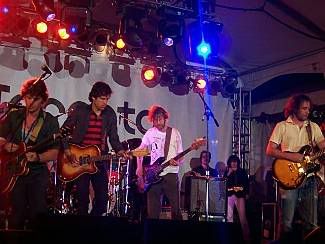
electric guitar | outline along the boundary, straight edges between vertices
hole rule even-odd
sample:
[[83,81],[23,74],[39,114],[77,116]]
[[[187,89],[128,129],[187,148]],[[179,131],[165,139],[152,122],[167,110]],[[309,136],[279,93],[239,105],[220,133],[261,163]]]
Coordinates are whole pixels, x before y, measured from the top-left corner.
[[[144,191],[148,191],[151,185],[159,183],[162,179],[163,178],[160,176],[160,172],[161,174],[165,168],[171,165],[171,160],[165,161],[165,157],[160,157],[152,164],[144,167]],[[176,161],[183,157],[184,156],[188,153],[193,150],[197,150],[200,147],[206,144],[206,139],[204,138],[197,138],[191,145],[191,146],[173,158]]]
[[[58,161],[58,175],[61,180],[66,182],[75,180],[82,175],[86,173],[95,174],[98,170],[97,165],[96,167],[95,162],[100,161],[109,160],[114,156],[111,154],[101,155],[101,151],[98,146],[94,145],[84,146],[80,146],[73,144],[69,144],[69,148],[72,154],[74,154],[76,158],[73,162],[68,158],[62,150],[59,152]],[[129,156],[141,157],[149,155],[148,149],[135,149],[129,152],[128,151]]]
[[304,158],[302,162],[298,163],[294,162],[284,159],[277,159],[274,161],[272,166],[273,176],[278,182],[282,188],[287,190],[294,189],[300,186],[304,181],[307,175],[311,173],[315,173],[320,170],[321,166],[320,162],[314,162],[325,153],[325,149],[319,151],[312,155],[310,155],[312,151],[312,147],[309,145],[304,145],[299,151],[299,153],[303,154]]
[[18,143],[18,149],[14,152],[8,152],[5,150],[0,150],[0,192],[1,194],[5,193],[9,193],[13,188],[19,176],[23,175],[27,175],[29,173],[29,169],[27,166],[27,160],[25,156],[26,152],[32,152],[36,151],[41,147],[46,144],[59,138],[65,137],[70,134],[70,129],[65,127],[60,129],[59,133],[52,135],[39,143],[33,146],[28,147],[24,142]]

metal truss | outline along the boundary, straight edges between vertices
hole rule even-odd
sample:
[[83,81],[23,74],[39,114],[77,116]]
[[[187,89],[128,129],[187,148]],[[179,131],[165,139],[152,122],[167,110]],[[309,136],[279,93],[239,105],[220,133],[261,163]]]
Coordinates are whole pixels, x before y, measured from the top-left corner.
[[249,156],[251,148],[251,92],[239,89],[239,91],[233,95],[234,114],[233,123],[232,147],[233,153],[239,156],[241,160],[241,167],[245,169],[248,173],[250,170],[250,165]]

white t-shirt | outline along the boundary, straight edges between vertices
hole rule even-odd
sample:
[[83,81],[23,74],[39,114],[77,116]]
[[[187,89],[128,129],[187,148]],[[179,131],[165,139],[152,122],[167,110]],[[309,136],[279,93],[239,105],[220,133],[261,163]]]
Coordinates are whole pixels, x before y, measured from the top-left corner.
[[[143,138],[141,143],[140,148],[148,148],[151,152],[151,165],[159,158],[164,156],[164,148],[165,144],[166,132],[159,131],[156,127],[151,127],[145,134]],[[168,154],[166,160],[167,161],[173,158],[183,151],[182,142],[181,136],[179,132],[176,128],[172,128],[172,130],[169,148]],[[160,176],[166,175],[168,173],[178,173],[179,169],[179,166],[169,166],[164,169]]]

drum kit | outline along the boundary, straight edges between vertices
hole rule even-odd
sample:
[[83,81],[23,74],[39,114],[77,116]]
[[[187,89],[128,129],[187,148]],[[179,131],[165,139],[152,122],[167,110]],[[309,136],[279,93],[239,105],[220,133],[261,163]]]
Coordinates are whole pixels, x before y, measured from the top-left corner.
[[[137,190],[136,185],[136,158],[134,158],[127,160],[117,156],[114,152],[111,152],[112,157],[108,160],[106,170],[108,182],[107,187],[108,193],[107,211],[102,215],[109,216],[122,217],[126,217],[135,211],[133,209],[134,201],[133,196],[135,191]],[[56,215],[73,215],[77,214],[77,210],[76,185],[74,181],[68,182],[61,181],[57,175],[56,162],[49,165],[50,175],[48,193],[48,202],[50,213]],[[141,138],[133,138],[123,141],[122,143],[124,150],[133,150],[140,146],[141,142]],[[90,186],[90,196],[89,213],[91,210],[94,196],[91,184]]]

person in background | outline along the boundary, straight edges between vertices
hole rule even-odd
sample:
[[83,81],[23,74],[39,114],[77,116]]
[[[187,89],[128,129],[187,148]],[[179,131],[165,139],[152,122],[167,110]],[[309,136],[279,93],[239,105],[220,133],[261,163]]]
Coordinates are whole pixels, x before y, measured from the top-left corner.
[[211,158],[211,153],[208,151],[202,151],[200,154],[200,165],[194,168],[192,171],[195,176],[203,176],[216,177],[217,175],[215,169],[214,169],[211,167],[209,165]]
[[224,176],[227,180],[227,198],[228,196],[227,221],[229,222],[233,222],[234,208],[236,206],[243,234],[244,241],[250,241],[250,233],[248,223],[246,216],[246,206],[245,202],[248,195],[248,187],[249,183],[248,176],[244,169],[240,168],[240,161],[239,157],[235,155],[231,155],[227,161],[227,169],[225,172]]

